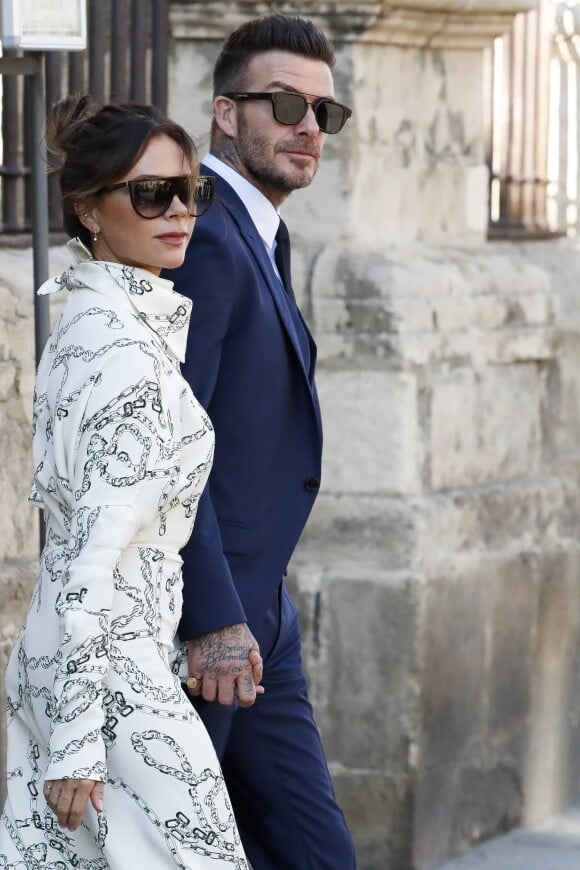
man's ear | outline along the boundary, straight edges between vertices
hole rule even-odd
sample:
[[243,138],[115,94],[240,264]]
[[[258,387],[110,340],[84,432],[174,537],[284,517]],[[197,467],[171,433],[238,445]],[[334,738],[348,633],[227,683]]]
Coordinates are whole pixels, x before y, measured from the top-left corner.
[[221,132],[230,138],[236,138],[238,130],[237,115],[237,104],[229,98],[219,94],[214,100],[213,106],[215,123]]

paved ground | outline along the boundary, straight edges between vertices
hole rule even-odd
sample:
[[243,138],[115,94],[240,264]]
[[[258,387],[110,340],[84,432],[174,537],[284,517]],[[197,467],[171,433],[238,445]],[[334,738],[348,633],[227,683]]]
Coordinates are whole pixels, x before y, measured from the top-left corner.
[[436,870],[580,870],[580,806],[563,814],[547,820],[536,827],[527,829],[519,829],[507,835],[490,841],[476,848],[460,858],[439,866]]

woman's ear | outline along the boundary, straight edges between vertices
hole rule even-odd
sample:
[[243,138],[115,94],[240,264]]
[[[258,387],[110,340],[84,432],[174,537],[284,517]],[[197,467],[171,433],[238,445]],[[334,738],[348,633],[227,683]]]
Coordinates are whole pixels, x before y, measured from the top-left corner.
[[99,231],[98,221],[95,207],[90,205],[86,200],[79,200],[74,203],[74,210],[77,217],[83,226],[93,235],[98,235]]
[[237,104],[231,98],[220,95],[214,99],[214,120],[220,131],[230,138],[235,138],[238,132],[237,115]]

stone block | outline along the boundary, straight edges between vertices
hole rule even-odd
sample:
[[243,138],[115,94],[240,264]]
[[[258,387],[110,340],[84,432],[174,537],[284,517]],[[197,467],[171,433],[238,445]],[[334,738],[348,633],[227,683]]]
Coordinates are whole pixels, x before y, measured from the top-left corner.
[[11,561],[0,561],[0,803],[4,801],[5,791],[6,759],[6,729],[4,675],[9,655],[19,630],[24,621],[32,590],[38,562],[34,559],[18,559]]
[[421,719],[425,724],[420,751],[420,765],[423,773],[441,765],[452,766],[481,755],[484,739],[487,708],[487,697],[484,689],[487,674],[488,630],[486,586],[481,584],[481,576],[473,567],[471,575],[451,576],[439,578],[430,582],[425,591],[420,631],[421,667]]
[[398,497],[348,495],[327,493],[325,482],[300,541],[297,557],[300,563],[311,563],[320,565],[325,569],[351,563],[358,563],[363,552],[365,565],[392,571],[413,570],[423,563],[421,549],[425,534],[425,521],[422,515],[422,503]]
[[564,454],[575,453],[578,449],[578,433],[580,429],[580,384],[577,376],[580,364],[580,336],[576,336],[576,340],[567,342],[566,353],[551,361],[546,371],[546,386],[542,396],[541,414],[545,456],[548,461],[553,460]]
[[6,504],[10,505],[10,510],[0,511],[0,560],[18,558],[34,554],[38,537],[37,529],[38,511],[29,505],[28,500],[32,478],[32,463],[30,449],[30,430],[28,422],[22,419],[16,401],[2,403],[3,418],[0,424],[0,456],[5,457],[5,461],[0,464],[0,490]]
[[[441,769],[431,771],[432,778],[425,793],[421,795],[421,805],[417,809],[413,870],[433,870],[449,856],[460,854],[473,844],[510,829],[521,820],[521,785],[517,771],[508,763],[499,763],[488,767],[467,763],[455,770]],[[428,820],[428,825],[421,824]]]
[[318,387],[325,431],[325,449],[323,459],[323,485],[326,492],[346,494],[413,493],[419,488],[420,452],[416,379],[412,374],[394,373],[387,371],[357,371],[324,369],[319,372]]
[[510,367],[489,367],[480,372],[467,368],[458,369],[432,377],[430,409],[430,427],[431,487],[436,490],[528,476],[538,472],[541,458],[541,435],[540,398],[542,391],[541,373],[535,364]]
[[[494,553],[498,555],[512,555],[538,547],[544,536],[543,501],[549,499],[544,485],[531,482],[516,481],[508,483],[465,488],[439,493],[421,500],[420,507],[422,522],[417,527],[420,538],[418,545],[421,557],[415,565],[429,576],[439,576],[464,557],[485,558]],[[561,501],[554,495],[555,505]],[[555,481],[554,488],[560,490]]]
[[0,361],[0,403],[5,401],[8,398],[13,397],[16,390],[16,379],[17,373],[13,362],[4,360]]
[[413,779],[398,779],[381,772],[336,770],[331,768],[335,791],[339,804],[343,809],[355,843],[358,870],[415,870],[412,858]]
[[390,776],[405,777],[413,767],[416,755],[417,687],[415,680],[415,642],[418,604],[421,586],[420,578],[409,574],[365,571],[361,566],[360,573],[342,571],[326,572],[321,576],[318,594],[313,597],[311,588],[305,600],[300,575],[294,581],[303,614],[307,610],[308,596],[315,607],[304,625],[306,647],[310,652],[306,662],[316,706],[317,717],[329,762],[347,770],[386,771]]
[[426,589],[421,636],[422,737],[417,777],[416,846],[417,868],[428,868],[462,851],[470,844],[500,833],[523,820],[529,822],[561,809],[577,796],[578,701],[577,670],[580,657],[578,636],[580,590],[578,546],[539,553],[473,559],[470,567],[465,560],[458,574],[433,580]]
[[578,797],[580,791],[575,774],[578,766],[574,753],[573,725],[578,705],[577,682],[580,642],[580,602],[579,553],[577,542],[575,547],[545,553],[541,561],[541,574],[537,600],[537,615],[534,625],[535,646],[531,686],[531,708],[525,774],[525,800],[524,819],[526,823],[533,823],[550,814],[558,812]]
[[174,51],[170,59],[168,70],[169,80],[169,102],[168,115],[184,126],[199,146],[201,157],[206,151],[208,146],[212,113],[212,69],[220,48],[218,43],[203,43],[197,42],[193,45],[181,40],[179,32],[172,34],[178,40],[174,45]]
[[416,843],[417,868],[428,868],[462,851],[467,845],[505,830],[518,822],[522,814],[525,749],[530,715],[539,568],[538,557],[521,555],[506,559],[475,557],[454,576],[441,577],[429,584],[425,598],[421,634],[422,737],[417,788]]

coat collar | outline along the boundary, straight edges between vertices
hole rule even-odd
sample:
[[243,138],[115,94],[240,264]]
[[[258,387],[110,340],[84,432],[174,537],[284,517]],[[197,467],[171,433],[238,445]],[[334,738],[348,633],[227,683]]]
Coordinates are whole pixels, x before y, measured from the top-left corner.
[[38,290],[39,295],[53,294],[63,289],[71,291],[77,288],[88,288],[135,310],[142,321],[159,336],[169,352],[180,362],[184,362],[191,306],[191,300],[174,291],[172,281],[159,277],[144,269],[111,262],[94,260],[88,250],[79,239],[73,239],[66,246],[77,260],[62,275],[49,279]]

